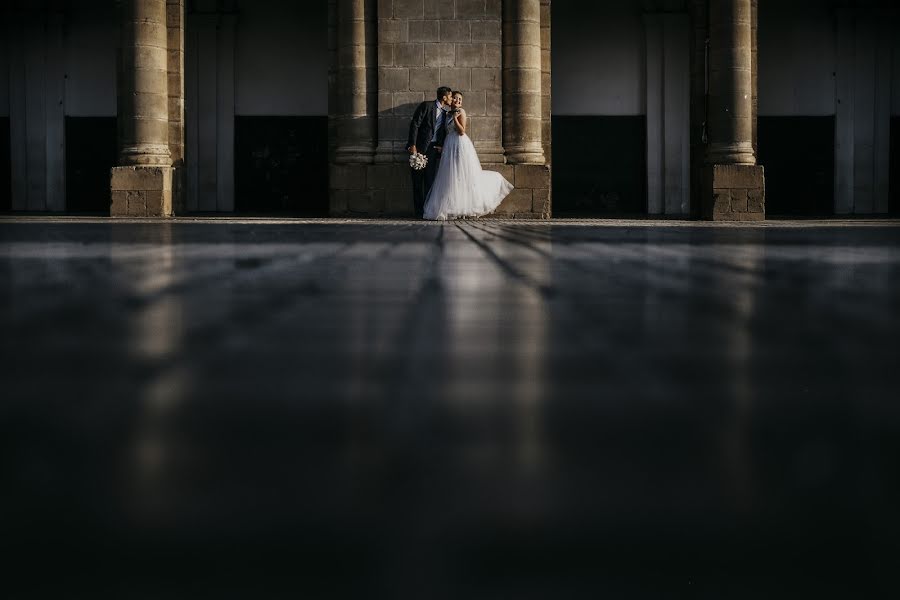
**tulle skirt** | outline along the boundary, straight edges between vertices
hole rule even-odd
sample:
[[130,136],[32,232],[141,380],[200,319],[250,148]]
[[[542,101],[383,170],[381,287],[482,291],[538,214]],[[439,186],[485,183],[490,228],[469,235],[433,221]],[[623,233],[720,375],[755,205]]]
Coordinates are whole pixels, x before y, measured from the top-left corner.
[[483,170],[470,136],[460,136],[456,131],[450,131],[446,137],[440,162],[434,182],[427,197],[423,217],[428,220],[443,220],[467,217],[478,217],[493,212],[507,195],[513,190],[513,186],[500,173]]

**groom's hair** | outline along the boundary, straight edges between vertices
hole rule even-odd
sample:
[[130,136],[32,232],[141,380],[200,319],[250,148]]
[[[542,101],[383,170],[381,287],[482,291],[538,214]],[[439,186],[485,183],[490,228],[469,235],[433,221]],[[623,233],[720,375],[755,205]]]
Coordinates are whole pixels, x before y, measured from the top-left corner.
[[436,97],[437,99],[441,99],[443,97],[447,94],[452,92],[452,89],[450,87],[442,86],[437,89],[436,93]]

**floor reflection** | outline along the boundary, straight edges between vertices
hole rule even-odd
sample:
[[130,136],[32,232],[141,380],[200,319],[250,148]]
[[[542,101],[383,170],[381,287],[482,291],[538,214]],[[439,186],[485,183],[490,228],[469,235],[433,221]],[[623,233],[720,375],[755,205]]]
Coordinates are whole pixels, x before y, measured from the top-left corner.
[[889,221],[880,226],[705,227],[701,225],[625,226],[479,221],[455,223],[59,223],[0,222],[0,359],[5,389],[0,405],[0,540],[14,550],[13,573],[37,562],[60,577],[26,580],[18,597],[358,597],[500,598],[872,596],[885,590],[900,538],[900,419],[895,348],[900,330],[900,227]]

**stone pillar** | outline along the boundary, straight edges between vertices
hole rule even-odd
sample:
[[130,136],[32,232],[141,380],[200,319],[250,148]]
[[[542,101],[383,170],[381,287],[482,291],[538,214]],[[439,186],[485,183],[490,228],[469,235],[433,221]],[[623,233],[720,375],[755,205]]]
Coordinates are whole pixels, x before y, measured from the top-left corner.
[[[541,39],[547,40],[546,57],[549,63],[550,6],[540,0],[502,0],[503,25],[502,72],[502,139],[507,163],[514,166],[510,169],[513,176],[507,178],[516,186],[495,214],[499,216],[523,218],[549,218],[551,209],[550,188],[550,170],[544,151],[545,143],[549,146],[550,139],[544,139],[544,101],[542,79],[550,80],[550,72],[544,68],[542,53],[545,49]],[[542,33],[542,13],[546,18],[546,28]]]
[[111,216],[172,216],[172,159],[169,146],[168,74],[166,0],[123,0],[121,4],[121,38],[118,107],[120,143],[119,165],[111,170]]
[[503,6],[503,143],[508,163],[517,164],[546,164],[542,142],[541,41],[541,0],[504,0]]
[[376,135],[376,98],[377,86],[375,64],[375,0],[338,0],[337,9],[337,61],[337,83],[338,87],[336,125],[338,138],[335,159],[336,163],[373,163]]
[[704,176],[702,217],[714,220],[761,220],[765,219],[764,204],[764,175],[762,167],[757,166],[753,146],[753,99],[754,95],[752,65],[752,0],[716,0],[709,2],[709,53],[708,132],[707,163]]
[[185,86],[184,69],[185,27],[185,0],[166,0],[168,71],[168,139],[173,168],[173,206],[175,214],[185,212],[185,180],[184,157],[185,135]]
[[751,0],[719,0],[710,2],[709,97],[709,135],[708,162],[714,164],[743,164],[752,165],[756,163],[752,145],[752,69]]
[[751,80],[752,100],[751,104],[752,124],[752,144],[754,156],[758,156],[758,0],[751,0]]
[[552,161],[552,119],[551,110],[552,106],[551,69],[551,0],[540,0],[541,6],[541,20],[540,24],[541,38],[541,85],[542,107],[542,141],[544,156],[549,165]]

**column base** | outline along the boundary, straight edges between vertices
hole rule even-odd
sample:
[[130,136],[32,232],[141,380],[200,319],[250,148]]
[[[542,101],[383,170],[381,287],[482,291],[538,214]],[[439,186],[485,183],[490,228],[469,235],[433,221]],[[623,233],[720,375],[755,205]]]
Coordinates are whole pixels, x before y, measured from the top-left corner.
[[173,168],[157,166],[125,166],[111,168],[111,194],[110,217],[169,217],[173,215]]
[[765,221],[765,184],[764,167],[757,165],[712,164],[704,167],[702,179],[701,218],[705,220],[720,221]]

